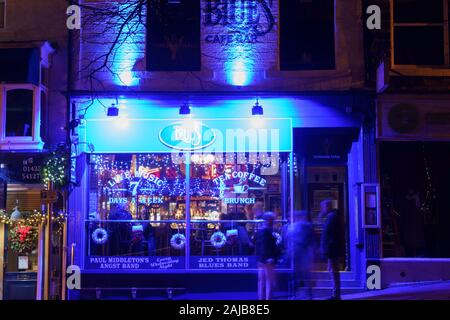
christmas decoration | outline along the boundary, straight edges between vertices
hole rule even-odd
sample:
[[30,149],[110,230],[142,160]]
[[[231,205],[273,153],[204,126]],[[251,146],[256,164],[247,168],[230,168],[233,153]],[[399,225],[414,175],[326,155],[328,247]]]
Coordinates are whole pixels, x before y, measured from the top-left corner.
[[93,241],[97,244],[103,244],[107,242],[108,238],[108,234],[106,230],[102,228],[98,228],[93,231],[92,236],[91,236]]
[[10,229],[9,236],[9,241],[11,250],[19,254],[28,254],[32,252],[37,246],[38,231],[36,227],[26,225],[19,223]]
[[49,158],[45,162],[42,171],[42,179],[45,184],[51,182],[59,186],[64,186],[66,183],[66,173],[67,161],[66,157],[59,152],[53,152]]
[[213,233],[210,239],[211,244],[217,249],[221,248],[226,244],[227,240],[226,236],[222,233],[223,232],[218,231],[214,233]]
[[436,197],[436,192],[434,187],[432,183],[431,173],[429,163],[426,154],[425,148],[425,144],[423,144],[422,147],[424,162],[426,178],[426,185],[425,198],[421,206],[420,210],[424,213],[426,220],[431,220],[431,216],[433,215],[434,208]]
[[[17,220],[10,218],[4,210],[0,210],[0,223],[8,225],[22,224],[37,227],[46,221],[46,214],[36,211],[36,210],[30,213],[22,213],[21,216],[23,217]],[[65,216],[60,214],[60,216],[54,221],[59,224],[65,222]],[[53,216],[52,219],[53,221]]]
[[172,248],[179,250],[183,249],[185,245],[186,241],[186,239],[184,235],[179,233],[177,233],[173,235],[170,240],[170,245],[171,243]]

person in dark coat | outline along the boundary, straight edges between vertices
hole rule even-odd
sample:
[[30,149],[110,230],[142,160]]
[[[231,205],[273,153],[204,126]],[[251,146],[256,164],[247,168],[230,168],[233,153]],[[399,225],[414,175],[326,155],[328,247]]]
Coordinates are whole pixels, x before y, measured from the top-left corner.
[[276,243],[276,239],[272,232],[274,232],[273,227],[275,216],[272,212],[267,212],[262,217],[265,223],[263,228],[259,230],[256,236],[256,252],[258,267],[258,296],[259,300],[270,300],[272,296],[272,291],[275,284],[275,275],[274,271],[275,265],[279,256],[279,251]]
[[325,200],[320,203],[321,209],[321,217],[327,217],[323,228],[323,232],[321,238],[321,245],[320,247],[323,258],[327,259],[328,265],[328,269],[333,285],[333,294],[330,300],[341,300],[340,291],[340,282],[339,263],[339,259],[342,255],[342,243],[340,219],[337,209],[333,209],[332,200]]
[[313,298],[311,280],[311,274],[313,262],[314,248],[314,227],[310,220],[309,215],[306,211],[294,211],[294,221],[287,229],[288,254],[293,257],[294,263],[294,279],[293,284],[294,296],[295,298],[296,289],[298,285],[306,289],[307,299],[311,300]]
[[[131,233],[132,227],[130,222],[115,222],[109,223],[110,243],[110,255],[112,256],[128,254],[129,252],[131,237]],[[119,205],[116,207],[111,209],[109,216],[109,221],[120,220],[132,220],[133,218],[130,212],[125,209],[125,205]]]

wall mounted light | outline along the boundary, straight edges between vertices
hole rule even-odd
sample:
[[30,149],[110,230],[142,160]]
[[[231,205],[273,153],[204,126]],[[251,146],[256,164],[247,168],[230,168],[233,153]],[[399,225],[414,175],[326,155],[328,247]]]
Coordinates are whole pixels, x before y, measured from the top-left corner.
[[255,116],[262,116],[264,114],[263,107],[260,105],[259,104],[258,97],[255,104],[252,108],[252,115]]
[[117,117],[119,114],[119,109],[115,104],[111,104],[111,105],[112,106],[108,107],[107,112],[107,116],[110,117]]
[[191,113],[191,109],[189,105],[187,104],[182,104],[184,105],[180,106],[179,113],[181,115],[190,115]]

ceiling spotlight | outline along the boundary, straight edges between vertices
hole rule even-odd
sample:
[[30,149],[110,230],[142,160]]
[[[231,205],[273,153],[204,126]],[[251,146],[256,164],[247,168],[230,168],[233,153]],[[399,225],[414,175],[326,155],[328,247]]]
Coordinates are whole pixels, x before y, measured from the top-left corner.
[[111,104],[111,105],[112,106],[108,107],[107,112],[107,116],[110,117],[117,117],[119,114],[119,109],[115,104]]
[[181,115],[189,115],[191,114],[191,110],[189,105],[187,104],[182,104],[184,105],[180,106],[179,113]]
[[255,116],[262,116],[264,113],[263,108],[259,103],[258,99],[257,99],[255,104],[252,108],[252,115]]

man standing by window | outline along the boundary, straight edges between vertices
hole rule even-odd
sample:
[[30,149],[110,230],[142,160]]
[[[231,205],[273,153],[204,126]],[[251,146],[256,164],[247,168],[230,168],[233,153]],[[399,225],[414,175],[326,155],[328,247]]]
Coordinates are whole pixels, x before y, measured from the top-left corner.
[[270,300],[272,297],[272,291],[275,285],[275,270],[274,272],[275,265],[279,256],[279,251],[276,244],[276,239],[273,234],[274,232],[273,228],[275,217],[274,213],[270,212],[266,212],[262,217],[264,221],[264,227],[260,230],[258,232],[256,236],[256,253],[258,265],[258,296],[259,300]]
[[321,202],[320,210],[321,217],[326,217],[326,218],[321,239],[321,254],[328,262],[328,268],[333,284],[333,294],[330,300],[341,300],[340,291],[339,259],[342,255],[341,248],[342,248],[341,241],[341,235],[340,237],[341,229],[339,215],[337,210],[333,209],[332,200],[325,200]]

